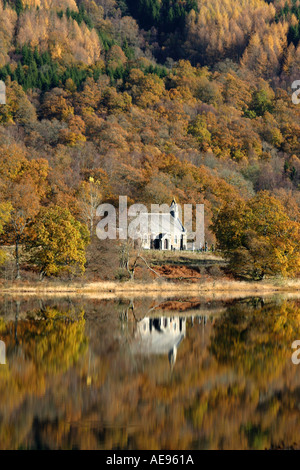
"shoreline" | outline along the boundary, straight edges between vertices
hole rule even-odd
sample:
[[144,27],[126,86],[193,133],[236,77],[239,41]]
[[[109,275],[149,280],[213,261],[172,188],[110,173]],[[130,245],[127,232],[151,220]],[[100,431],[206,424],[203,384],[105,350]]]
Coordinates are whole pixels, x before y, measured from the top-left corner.
[[300,297],[300,280],[277,280],[250,282],[248,281],[220,280],[197,283],[154,282],[146,283],[135,281],[127,281],[122,283],[115,281],[103,281],[87,283],[53,284],[45,284],[41,283],[38,285],[22,283],[14,283],[0,286],[0,295],[28,295],[32,296],[39,295],[60,296],[64,295],[111,298],[120,296],[123,297],[147,297],[168,296],[172,297],[182,295],[213,295],[219,297],[236,296],[241,297],[258,295],[286,294]]

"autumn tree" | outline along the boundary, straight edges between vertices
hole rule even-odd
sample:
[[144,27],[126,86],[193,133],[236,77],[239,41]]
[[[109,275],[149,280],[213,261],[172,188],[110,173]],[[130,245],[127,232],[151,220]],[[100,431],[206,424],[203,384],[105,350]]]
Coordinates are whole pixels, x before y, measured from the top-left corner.
[[298,223],[290,219],[281,203],[267,192],[263,190],[246,203],[242,201],[236,201],[225,205],[214,218],[212,228],[216,236],[220,248],[224,250],[230,262],[230,268],[232,272],[242,277],[249,277],[253,279],[262,279],[266,275],[272,275],[279,274],[285,276],[299,272],[300,266],[300,227]]
[[[0,234],[2,234],[4,230],[5,225],[8,223],[11,217],[11,213],[12,207],[10,203],[7,203],[3,202],[5,203],[0,203]],[[5,254],[2,249],[1,251],[0,249],[0,264],[4,263],[5,258]]]
[[24,239],[26,229],[39,211],[41,198],[44,196],[47,187],[46,180],[48,172],[48,163],[43,159],[28,161],[23,149],[17,146],[12,146],[2,148],[2,159],[0,167],[0,178],[2,193],[2,199],[12,206],[10,218],[3,235],[4,241],[14,243],[15,247],[16,271],[16,278],[20,279],[20,245]]
[[10,200],[13,207],[10,220],[12,236],[13,236],[15,243],[16,275],[16,279],[20,279],[20,244],[24,238],[25,230],[38,212],[40,205],[39,198],[31,181],[21,180],[20,182],[12,184],[8,189],[10,194]]
[[45,276],[56,276],[62,272],[75,273],[77,269],[83,273],[85,269],[84,265],[86,261],[85,254],[85,249],[89,241],[88,231],[86,226],[77,221],[71,214],[68,209],[64,209],[56,205],[55,207],[43,208],[31,225],[27,238],[27,248],[30,254],[30,262],[38,267],[41,277]]

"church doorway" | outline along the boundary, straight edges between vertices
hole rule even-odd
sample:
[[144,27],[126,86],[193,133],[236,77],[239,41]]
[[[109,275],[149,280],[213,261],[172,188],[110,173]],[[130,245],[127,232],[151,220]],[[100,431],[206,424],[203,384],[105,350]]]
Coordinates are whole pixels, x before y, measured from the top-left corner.
[[162,248],[162,242],[161,238],[156,238],[154,241],[154,249],[159,250],[163,249]]

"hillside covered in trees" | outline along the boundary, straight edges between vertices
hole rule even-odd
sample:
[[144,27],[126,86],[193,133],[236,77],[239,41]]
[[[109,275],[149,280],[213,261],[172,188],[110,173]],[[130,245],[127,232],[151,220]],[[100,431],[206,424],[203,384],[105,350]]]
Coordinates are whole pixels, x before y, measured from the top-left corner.
[[18,252],[21,245],[29,250],[28,263],[37,271],[46,275],[58,275],[66,269],[84,270],[86,248],[95,230],[95,208],[102,202],[118,203],[118,195],[128,195],[129,203],[168,203],[174,195],[181,204],[205,203],[207,242],[218,246],[228,254],[233,272],[256,279],[268,274],[297,275],[300,271],[300,105],[292,102],[292,83],[300,78],[300,0],[294,0],[61,0],[0,0],[0,79],[6,83],[7,105],[0,105],[0,201],[2,244],[15,246],[17,262],[15,275],[19,275]]

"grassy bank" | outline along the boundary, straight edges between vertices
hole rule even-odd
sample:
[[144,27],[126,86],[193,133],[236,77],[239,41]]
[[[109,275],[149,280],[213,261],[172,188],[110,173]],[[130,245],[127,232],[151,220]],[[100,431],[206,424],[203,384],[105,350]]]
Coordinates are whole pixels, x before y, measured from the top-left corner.
[[240,296],[257,295],[263,295],[283,292],[297,294],[300,290],[300,280],[285,280],[277,279],[272,281],[250,282],[245,282],[230,280],[184,283],[157,281],[147,283],[135,281],[131,282],[117,282],[117,281],[86,283],[73,283],[67,284],[59,283],[41,282],[37,284],[21,283],[8,283],[0,287],[0,294],[30,294],[34,295],[47,294],[64,294],[89,295],[101,295],[116,296],[120,295],[140,297],[163,295],[172,296],[177,296],[181,294],[189,294],[193,295],[210,294],[221,296],[228,294]]
[[[276,278],[260,281],[239,281],[229,277],[226,273],[226,262],[219,253],[174,252],[150,250],[142,253],[148,263],[155,271],[155,275],[142,263],[137,268],[135,281],[129,281],[124,278],[116,279],[119,263],[118,252],[116,246],[112,244],[105,246],[95,243],[88,253],[87,269],[83,277],[77,277],[72,280],[62,279],[45,279],[41,282],[37,273],[33,273],[24,269],[22,273],[22,280],[14,281],[15,270],[0,279],[0,294],[21,295],[81,295],[101,298],[128,297],[167,296],[172,297],[180,295],[211,295],[220,297],[243,297],[251,295],[264,295],[282,292],[296,294],[300,291],[300,279],[288,279]],[[14,260],[11,252],[10,255],[13,269],[14,267]]]

